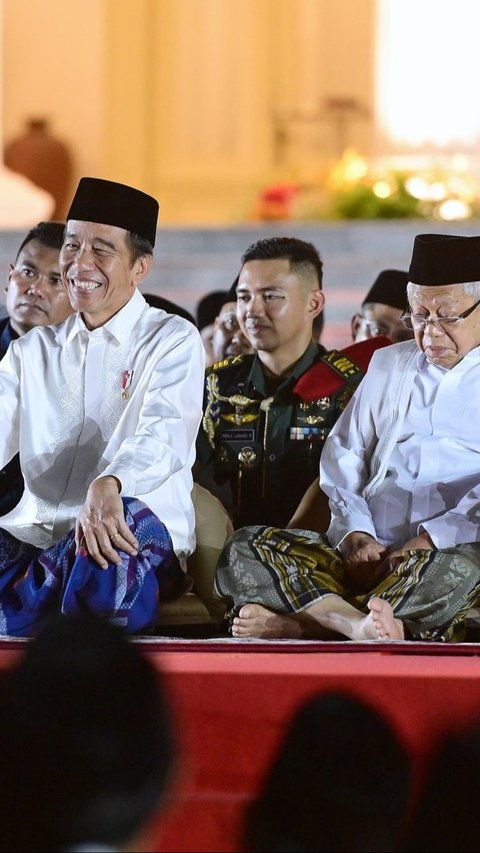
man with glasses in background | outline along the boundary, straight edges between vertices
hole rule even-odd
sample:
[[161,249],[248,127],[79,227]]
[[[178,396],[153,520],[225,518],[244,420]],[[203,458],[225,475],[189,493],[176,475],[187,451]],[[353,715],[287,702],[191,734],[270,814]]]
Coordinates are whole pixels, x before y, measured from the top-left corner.
[[356,342],[379,336],[388,336],[394,343],[413,338],[412,330],[405,327],[402,321],[402,313],[408,308],[407,295],[408,272],[394,269],[385,269],[380,272],[362,302],[360,310],[353,315],[351,322],[352,340]]
[[365,377],[327,438],[320,462],[320,485],[329,498],[331,518],[326,537],[305,531],[258,527],[248,538],[249,553],[243,546],[247,538],[239,530],[233,535],[218,564],[217,585],[221,594],[232,598],[239,611],[232,624],[233,637],[323,637],[326,631],[355,640],[421,640],[452,641],[464,639],[464,615],[480,598],[480,238],[423,233],[415,239],[407,289],[409,308],[403,315],[403,324],[414,332],[414,340],[386,346],[374,354]]
[[237,276],[230,289],[226,294],[223,302],[213,323],[212,336],[212,365],[221,362],[230,357],[253,352],[253,348],[242,332],[236,314],[236,292],[239,276]]

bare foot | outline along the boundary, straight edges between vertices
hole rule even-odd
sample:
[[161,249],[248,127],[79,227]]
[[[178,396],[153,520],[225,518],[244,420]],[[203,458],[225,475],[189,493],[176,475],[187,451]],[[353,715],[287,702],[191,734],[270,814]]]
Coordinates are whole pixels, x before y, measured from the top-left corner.
[[254,637],[268,639],[299,639],[302,635],[302,628],[298,621],[292,617],[276,613],[259,604],[250,603],[243,606],[240,610],[238,615],[233,619],[232,628],[232,636],[239,638]]
[[387,601],[376,596],[372,596],[368,603],[370,613],[368,618],[371,622],[374,634],[371,638],[382,640],[405,640],[405,635],[402,621],[394,616],[393,609]]

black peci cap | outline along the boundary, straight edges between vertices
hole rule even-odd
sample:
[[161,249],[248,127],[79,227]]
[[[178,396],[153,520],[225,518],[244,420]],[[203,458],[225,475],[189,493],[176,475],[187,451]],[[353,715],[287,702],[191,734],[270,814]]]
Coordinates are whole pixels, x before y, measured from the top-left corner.
[[419,234],[415,238],[411,262],[409,270],[409,281],[422,286],[437,286],[480,281],[480,236],[474,236],[470,237],[438,234]]
[[94,222],[119,227],[134,233],[148,240],[153,247],[155,243],[159,204],[153,197],[135,188],[119,183],[107,180],[89,177],[81,178],[67,215],[67,220],[76,220]]
[[380,272],[367,294],[363,300],[362,305],[369,303],[378,303],[402,310],[407,307],[407,294],[406,289],[409,278],[407,272],[394,269],[387,269]]
[[197,304],[196,311],[197,326],[199,330],[213,323],[223,304],[227,301],[228,291],[224,290],[212,291],[204,295]]

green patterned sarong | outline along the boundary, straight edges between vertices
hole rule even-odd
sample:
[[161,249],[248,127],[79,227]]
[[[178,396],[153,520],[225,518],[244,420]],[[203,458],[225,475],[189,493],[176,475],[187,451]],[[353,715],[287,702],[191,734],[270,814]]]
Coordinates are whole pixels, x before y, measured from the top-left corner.
[[307,530],[274,528],[266,526],[249,526],[236,531],[226,544],[218,563],[215,585],[217,593],[239,605],[255,601],[276,612],[291,615],[302,611],[326,595],[337,594],[361,611],[368,613],[367,603],[372,595],[380,596],[391,604],[396,617],[402,620],[409,636],[417,640],[456,641],[464,639],[464,621],[466,612],[480,602],[480,542],[442,550],[410,551],[387,577],[367,591],[354,589],[338,553],[330,548],[322,535]]

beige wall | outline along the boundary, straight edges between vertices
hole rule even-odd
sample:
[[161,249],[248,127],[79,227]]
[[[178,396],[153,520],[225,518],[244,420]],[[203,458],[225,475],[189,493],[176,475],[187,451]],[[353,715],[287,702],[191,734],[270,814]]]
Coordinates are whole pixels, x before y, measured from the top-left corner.
[[326,98],[353,98],[373,112],[373,24],[375,0],[86,0],[74,5],[61,0],[4,0],[4,136],[6,141],[19,131],[26,116],[47,115],[56,133],[72,147],[77,175],[92,174],[132,183],[156,195],[161,201],[161,220],[165,223],[235,222],[253,218],[258,188],[273,180],[321,181],[328,165],[336,155],[340,139],[370,153],[372,118],[349,119],[344,133],[326,107]]
[[3,0],[4,18],[4,49],[3,134],[5,143],[22,131],[26,117],[45,116],[50,119],[53,132],[70,146],[74,156],[76,174],[100,175],[104,169],[105,155],[105,135],[104,106],[106,97],[105,86],[105,50],[106,40],[102,4],[99,0],[82,0],[81,4],[71,4],[62,0]]

